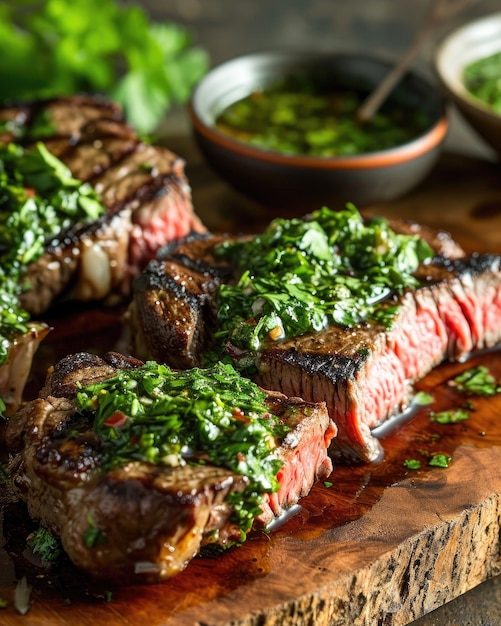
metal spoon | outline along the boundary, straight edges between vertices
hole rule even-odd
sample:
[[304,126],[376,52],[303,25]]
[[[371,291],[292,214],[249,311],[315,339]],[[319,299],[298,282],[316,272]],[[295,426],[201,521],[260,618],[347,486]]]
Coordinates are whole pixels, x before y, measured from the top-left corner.
[[438,24],[463,10],[473,0],[434,0],[427,15],[423,24],[413,42],[393,68],[364,101],[355,114],[358,121],[363,122],[369,121],[374,115],[400,80],[410,64],[434,29]]

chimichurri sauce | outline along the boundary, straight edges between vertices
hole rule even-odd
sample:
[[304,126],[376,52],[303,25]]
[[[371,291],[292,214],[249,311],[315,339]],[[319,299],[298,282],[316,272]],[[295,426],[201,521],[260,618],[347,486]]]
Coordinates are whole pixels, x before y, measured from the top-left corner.
[[[27,149],[13,143],[0,146],[0,366],[6,362],[11,340],[16,335],[26,333],[29,316],[18,303],[21,292],[30,288],[25,279],[27,266],[43,254],[45,242],[73,224],[95,219],[105,211],[95,192],[90,185],[73,178],[69,169],[40,143],[35,148]],[[0,414],[2,408],[0,399]]]
[[275,492],[278,488],[277,473],[282,463],[274,454],[279,440],[288,430],[270,410],[265,401],[266,395],[257,385],[242,377],[228,364],[216,363],[212,368],[175,371],[166,366],[153,362],[148,362],[139,368],[127,370],[118,370],[115,376],[102,382],[82,387],[77,394],[77,408],[84,413],[92,413],[94,428],[103,442],[102,468],[113,468],[134,460],[172,467],[181,465],[213,463],[248,477],[249,483],[243,493],[231,494],[230,499],[235,511],[235,516],[244,534],[249,530],[255,517],[260,513],[265,493]]
[[476,61],[467,66],[464,71],[464,79],[466,87],[470,93],[497,112],[501,114],[501,51],[494,54]]
[[397,306],[388,296],[401,293],[405,288],[419,286],[414,274],[420,264],[433,258],[433,250],[419,236],[400,234],[392,230],[385,219],[375,218],[366,223],[353,205],[348,205],[344,211],[333,211],[325,207],[312,213],[307,219],[275,219],[262,234],[250,239],[225,242],[215,249],[216,256],[229,260],[238,273],[236,282],[222,285],[218,292],[218,309],[219,329],[216,335],[217,349],[206,356],[207,362],[231,351],[238,369],[251,373],[255,364],[256,354],[265,341],[275,341],[313,331],[321,331],[332,325],[351,327],[364,320],[370,319],[389,326],[394,318]]
[[357,155],[392,148],[413,139],[426,130],[430,120],[425,114],[403,103],[392,101],[387,102],[370,122],[361,124],[356,119],[355,114],[363,100],[363,94],[356,91],[338,91],[333,93],[317,92],[310,86],[303,83],[300,90],[291,85],[278,85],[262,91],[256,91],[231,105],[218,116],[215,126],[222,132],[234,138],[257,147],[290,155],[305,155],[317,157],[327,157]]

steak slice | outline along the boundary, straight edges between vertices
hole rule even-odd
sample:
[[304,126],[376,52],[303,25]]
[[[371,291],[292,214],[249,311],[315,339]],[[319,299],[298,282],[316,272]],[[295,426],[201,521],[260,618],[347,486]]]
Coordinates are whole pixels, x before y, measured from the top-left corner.
[[[65,357],[52,368],[38,398],[26,404],[9,420],[6,430],[6,441],[12,455],[11,472],[14,494],[27,502],[30,515],[60,537],[64,549],[75,564],[97,577],[117,581],[155,581],[169,578],[183,569],[205,544],[215,542],[223,546],[241,540],[240,530],[232,519],[232,505],[227,499],[247,486],[247,478],[228,469],[211,464],[166,466],[131,460],[109,470],[101,468],[101,442],[89,419],[76,410],[75,399],[77,386],[104,380],[114,375],[118,369],[137,368],[142,362],[116,353],[109,353],[102,358],[85,353]],[[277,455],[283,462],[278,478],[281,489],[269,497],[254,524],[260,528],[308,493],[314,482],[331,474],[332,466],[327,450],[335,430],[323,403],[311,403],[271,392],[266,396],[269,408],[289,429],[278,446]],[[85,540],[91,525],[103,540],[91,545]]]
[[70,96],[0,108],[0,142],[15,141],[28,147],[41,140],[48,149],[67,165],[76,179],[90,183],[100,195],[107,212],[97,222],[85,225],[79,224],[46,243],[46,253],[28,268],[28,278],[33,288],[22,296],[22,306],[33,315],[39,316],[58,299],[97,300],[121,298],[129,294],[131,281],[155,255],[157,248],[174,238],[181,237],[192,231],[205,231],[204,227],[193,211],[190,188],[184,172],[184,160],[164,147],[147,145],[123,119],[120,108],[114,103],[87,96]]
[[[412,394],[412,384],[445,359],[462,360],[473,351],[493,347],[501,340],[501,257],[493,254],[467,256],[449,237],[431,232],[414,225],[413,232],[420,232],[435,250],[436,255],[432,262],[421,266],[417,274],[421,286],[407,291],[389,303],[400,305],[390,330],[376,323],[363,322],[350,329],[334,325],[325,330],[278,341],[267,340],[257,354],[258,374],[253,378],[259,385],[310,401],[326,403],[331,417],[338,427],[338,434],[331,447],[331,455],[350,461],[374,461],[382,455],[381,444],[371,431],[407,406]],[[133,299],[127,316],[134,353],[141,358],[153,358],[176,367],[191,367],[201,363],[205,351],[213,347],[217,323],[217,289],[220,284],[232,279],[232,268],[217,264],[211,251],[221,240],[220,236],[207,235],[189,237],[166,246],[135,282]],[[408,232],[409,226],[392,223],[393,229]],[[240,354],[231,351],[230,356],[238,360]]]

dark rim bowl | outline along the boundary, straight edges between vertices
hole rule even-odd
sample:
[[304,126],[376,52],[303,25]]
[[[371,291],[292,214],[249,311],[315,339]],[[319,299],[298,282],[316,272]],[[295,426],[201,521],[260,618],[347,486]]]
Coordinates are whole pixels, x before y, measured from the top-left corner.
[[450,32],[439,42],[434,55],[434,65],[439,80],[447,96],[452,100],[468,123],[476,130],[490,146],[501,153],[501,115],[497,113],[489,106],[471,94],[466,88],[463,77],[464,70],[469,64],[496,53],[501,52],[501,12],[482,17],[462,25]]
[[430,121],[429,128],[419,136],[404,144],[376,152],[350,156],[321,157],[289,155],[258,148],[232,138],[215,128],[215,120],[226,107],[257,89],[267,87],[285,76],[300,72],[311,76],[313,80],[331,80],[334,86],[370,90],[383,78],[392,66],[391,62],[358,54],[342,53],[333,54],[293,52],[267,52],[240,57],[226,62],[210,71],[196,87],[189,105],[189,111],[195,136],[204,155],[217,172],[237,189],[260,203],[274,207],[285,206],[289,209],[309,210],[314,203],[343,204],[351,200],[360,206],[400,196],[420,182],[435,163],[449,127],[449,119],[445,102],[429,82],[414,73],[407,73],[391,97],[400,98],[407,104],[428,114]]

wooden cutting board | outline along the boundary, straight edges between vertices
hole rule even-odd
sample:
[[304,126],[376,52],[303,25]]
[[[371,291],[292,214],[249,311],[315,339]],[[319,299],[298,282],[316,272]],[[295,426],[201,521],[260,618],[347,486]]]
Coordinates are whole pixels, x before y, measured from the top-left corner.
[[[295,514],[268,535],[252,536],[244,545],[216,557],[195,559],[182,574],[162,585],[115,588],[105,583],[92,583],[67,566],[53,575],[38,568],[24,549],[24,516],[19,507],[9,507],[4,513],[4,535],[8,541],[0,553],[0,596],[9,604],[0,613],[0,623],[6,626],[29,626],[67,624],[82,626],[90,624],[124,625],[273,626],[309,624],[339,626],[396,626],[408,623],[501,572],[500,550],[501,512],[501,394],[490,398],[471,398],[474,408],[468,420],[443,426],[431,420],[429,412],[455,408],[466,400],[448,381],[458,373],[479,363],[488,365],[495,376],[501,380],[501,350],[475,357],[467,363],[440,366],[416,387],[433,394],[434,404],[414,411],[411,417],[384,438],[385,457],[382,463],[349,467],[337,465],[328,483],[316,485]],[[403,200],[371,208],[371,213],[408,218],[450,230],[462,244],[472,249],[501,252],[501,171],[498,165],[446,155],[425,185]],[[47,366],[62,355],[81,349],[99,351],[112,347],[119,338],[119,310],[80,310],[62,312],[50,321],[54,329],[39,351],[30,388],[35,389]],[[187,158],[197,212],[211,229],[257,231],[271,216],[230,192],[201,162],[190,143],[168,144]],[[15,582],[27,575],[31,588],[31,610],[22,617],[13,606]],[[448,468],[428,467],[428,460],[438,452],[453,458]],[[406,470],[404,459],[420,459],[420,470]]]

